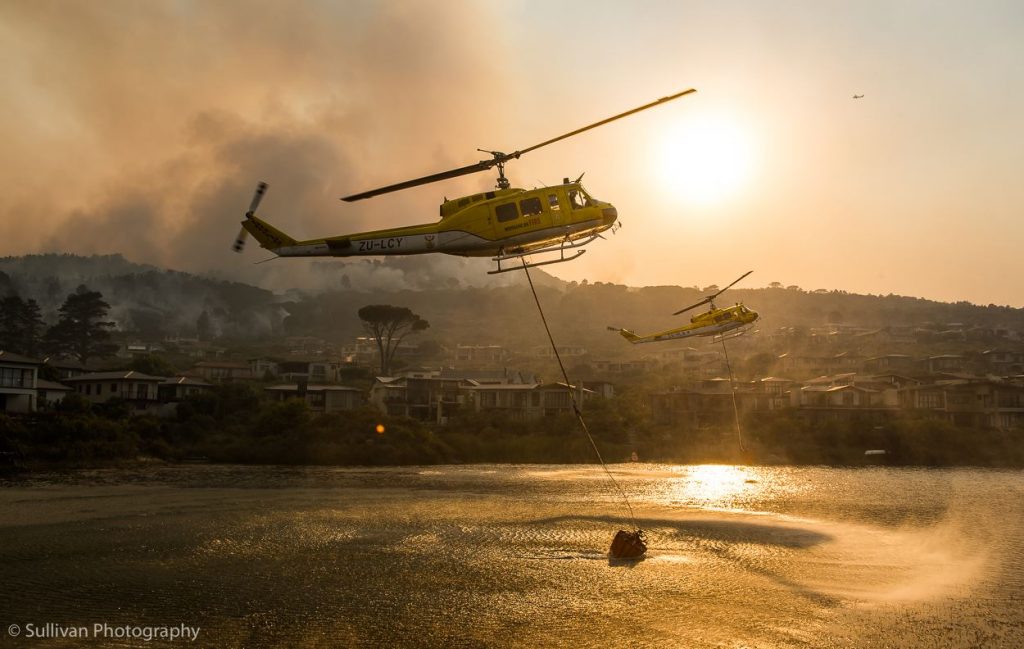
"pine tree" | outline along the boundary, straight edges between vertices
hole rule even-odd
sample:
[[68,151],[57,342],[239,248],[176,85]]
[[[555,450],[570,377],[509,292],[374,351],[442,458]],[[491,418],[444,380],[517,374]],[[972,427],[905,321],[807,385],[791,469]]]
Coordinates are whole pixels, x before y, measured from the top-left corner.
[[115,323],[104,320],[110,307],[102,298],[102,294],[97,291],[91,291],[81,284],[72,295],[68,296],[60,309],[60,320],[48,330],[46,337],[53,351],[62,355],[76,356],[83,364],[91,357],[107,355],[107,341],[110,335],[108,330],[114,327]]
[[41,333],[44,323],[40,314],[40,309],[35,299],[23,300],[19,296],[15,295],[0,299],[0,349],[6,349],[30,356],[38,354]]

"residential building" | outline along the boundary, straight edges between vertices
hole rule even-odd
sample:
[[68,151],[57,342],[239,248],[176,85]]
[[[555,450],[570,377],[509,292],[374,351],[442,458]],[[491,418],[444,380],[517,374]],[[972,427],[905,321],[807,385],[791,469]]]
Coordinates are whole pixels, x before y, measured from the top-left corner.
[[150,376],[136,371],[121,370],[115,371],[90,373],[67,379],[65,382],[92,403],[103,403],[117,397],[129,402],[135,410],[145,410],[157,407],[159,403],[159,386],[166,381],[165,377]]
[[0,411],[4,412],[25,413],[34,412],[37,407],[37,392],[38,370],[43,361],[2,350],[0,350]]
[[222,383],[253,380],[255,378],[249,364],[229,361],[203,361],[193,366],[186,374],[193,377],[201,378],[207,382]]
[[[568,386],[563,382],[538,384],[509,384],[477,385],[470,383],[459,388],[467,396],[463,403],[467,408],[477,412],[490,411],[501,411],[507,414],[510,419],[524,421],[573,413],[572,404],[574,395],[579,408],[583,409],[586,402],[596,394],[592,391],[580,386]],[[575,394],[571,396],[570,388]]]
[[972,378],[946,381],[909,387],[900,392],[901,404],[905,409],[929,412],[956,425],[1005,429],[1024,428],[1024,386],[985,378]]
[[337,385],[307,384],[300,383],[279,385],[264,388],[274,400],[283,401],[291,399],[304,399],[311,411],[321,413],[329,413],[353,410],[365,404],[366,400],[362,391],[356,388]]
[[52,407],[61,402],[68,393],[74,392],[74,389],[64,384],[50,381],[43,379],[37,379],[36,389],[37,395],[37,408],[42,409]]
[[51,356],[43,359],[41,370],[48,368],[52,368],[56,375],[57,380],[60,381],[94,371],[76,359],[62,358]]
[[164,403],[171,403],[181,401],[188,397],[208,391],[213,387],[210,383],[190,377],[180,376],[176,376],[165,380],[158,385],[158,400]]
[[457,364],[462,365],[484,364],[493,366],[496,363],[501,363],[507,360],[511,355],[503,346],[495,345],[460,345],[456,346],[454,354],[454,360]]

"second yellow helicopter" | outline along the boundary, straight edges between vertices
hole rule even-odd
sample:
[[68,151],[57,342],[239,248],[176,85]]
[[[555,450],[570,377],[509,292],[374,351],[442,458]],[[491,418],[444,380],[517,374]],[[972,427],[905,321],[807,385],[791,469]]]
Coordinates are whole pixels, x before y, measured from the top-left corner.
[[710,304],[710,310],[693,316],[689,324],[653,334],[639,335],[630,330],[614,327],[608,327],[609,330],[617,332],[628,341],[634,344],[656,342],[694,337],[715,336],[717,341],[742,335],[759,317],[758,313],[740,303],[726,308],[716,308],[713,300],[754,271],[749,271],[726,287],[673,314],[678,315],[704,304]]

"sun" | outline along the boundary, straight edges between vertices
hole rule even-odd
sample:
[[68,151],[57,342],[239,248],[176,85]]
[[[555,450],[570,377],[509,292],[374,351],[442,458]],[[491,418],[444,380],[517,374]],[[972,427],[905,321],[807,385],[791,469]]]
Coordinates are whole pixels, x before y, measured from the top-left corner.
[[724,202],[742,192],[752,175],[754,157],[751,140],[738,123],[723,117],[708,116],[703,118],[679,123],[663,133],[659,153],[655,158],[661,182],[672,196],[687,203],[699,205],[712,205]]

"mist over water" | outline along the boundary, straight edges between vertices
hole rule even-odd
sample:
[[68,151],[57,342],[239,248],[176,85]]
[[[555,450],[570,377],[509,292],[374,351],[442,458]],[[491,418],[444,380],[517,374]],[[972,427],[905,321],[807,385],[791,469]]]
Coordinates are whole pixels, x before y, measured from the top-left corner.
[[199,624],[203,646],[453,645],[458,646],[745,646],[749,647],[1020,646],[1023,641],[1024,474],[1010,471],[619,465],[613,468],[649,538],[649,557],[637,563],[610,563],[605,552],[616,529],[628,525],[622,502],[596,467],[481,466],[361,469],[198,466],[139,471],[115,470],[38,477],[0,489],[0,577],[5,585],[0,600],[6,623]]

